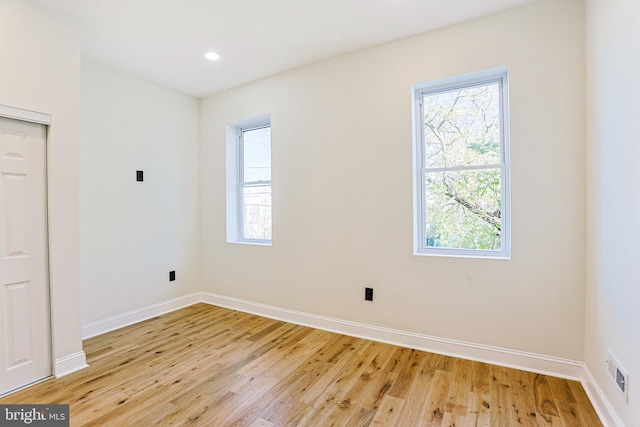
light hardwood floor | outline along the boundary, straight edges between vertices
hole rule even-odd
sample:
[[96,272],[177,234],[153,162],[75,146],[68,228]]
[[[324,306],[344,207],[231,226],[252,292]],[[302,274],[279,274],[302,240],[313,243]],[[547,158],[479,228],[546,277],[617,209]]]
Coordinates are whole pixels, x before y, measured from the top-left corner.
[[84,341],[90,368],[59,379],[52,379],[0,399],[0,403],[70,403],[71,426],[252,426],[447,426],[563,426],[596,427],[601,425],[581,385],[577,382],[438,355],[322,331],[203,304],[199,304]]

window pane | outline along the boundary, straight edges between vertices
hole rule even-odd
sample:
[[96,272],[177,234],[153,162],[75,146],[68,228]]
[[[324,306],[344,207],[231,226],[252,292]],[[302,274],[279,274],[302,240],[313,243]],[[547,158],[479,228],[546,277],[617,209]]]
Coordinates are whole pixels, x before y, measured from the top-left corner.
[[243,131],[243,149],[244,163],[243,168],[244,178],[244,182],[271,181],[271,127],[266,127],[247,131]]
[[500,250],[501,240],[501,169],[491,169],[425,173],[425,247],[489,250]]
[[461,166],[500,164],[500,98],[499,83],[465,88],[447,92],[428,94],[423,95],[425,155],[424,164],[426,168],[435,168]]
[[243,238],[248,239],[270,240],[272,238],[271,227],[271,185],[263,185],[259,186],[243,187]]

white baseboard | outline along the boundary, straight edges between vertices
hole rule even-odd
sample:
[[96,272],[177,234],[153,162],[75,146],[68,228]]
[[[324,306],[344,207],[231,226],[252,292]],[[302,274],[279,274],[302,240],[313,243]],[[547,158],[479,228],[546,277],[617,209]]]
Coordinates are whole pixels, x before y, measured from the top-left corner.
[[583,375],[583,362],[490,346],[431,336],[354,322],[310,314],[252,302],[244,300],[203,292],[202,297],[202,302],[292,323],[343,334],[439,354],[477,361],[548,375],[580,381]]
[[620,419],[615,412],[599,385],[586,365],[584,364],[582,383],[584,389],[601,421],[605,427],[625,427]]
[[59,378],[72,373],[88,367],[86,360],[86,354],[82,351],[61,358],[56,360],[54,364],[54,377]]
[[[88,324],[82,327],[83,339],[89,338],[155,317],[200,302],[323,330],[449,356],[471,360],[563,378],[580,381],[605,427],[624,427],[584,362],[450,339],[431,336],[344,320],[306,313],[205,292],[198,292]],[[78,353],[56,361],[55,373],[56,377],[74,372],[87,366],[84,353]]]
[[105,319],[87,324],[82,327],[82,338],[86,339],[128,326],[172,311],[192,305],[201,301],[201,292],[188,295],[145,307]]

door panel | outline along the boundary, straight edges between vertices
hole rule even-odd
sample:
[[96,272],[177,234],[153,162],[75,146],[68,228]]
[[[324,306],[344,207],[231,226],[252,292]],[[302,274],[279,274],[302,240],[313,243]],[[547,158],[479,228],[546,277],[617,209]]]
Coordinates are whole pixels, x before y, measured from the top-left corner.
[[0,395],[51,375],[51,349],[49,305],[47,216],[46,209],[46,127],[42,125],[0,117]]
[[26,231],[26,205],[27,201],[26,192],[26,174],[18,174],[2,173],[2,179],[6,198],[12,202],[4,204],[5,226],[5,259],[18,256],[23,256],[27,255],[26,244],[27,246]]
[[6,285],[5,294],[6,298],[5,305],[5,309],[7,325],[7,335],[6,339],[7,347],[7,369],[14,369],[22,365],[30,362],[33,358],[33,348],[32,344],[33,340],[29,306],[30,297],[29,294],[29,282],[24,282],[8,285]]

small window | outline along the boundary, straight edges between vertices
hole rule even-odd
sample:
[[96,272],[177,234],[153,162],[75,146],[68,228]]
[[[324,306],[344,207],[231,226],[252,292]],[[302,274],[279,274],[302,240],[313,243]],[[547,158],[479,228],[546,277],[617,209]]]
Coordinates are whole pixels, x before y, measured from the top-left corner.
[[227,240],[231,242],[266,244],[271,244],[272,237],[271,170],[271,127],[268,116],[231,126],[227,132]]
[[415,222],[415,254],[423,254],[506,258],[510,257],[508,144],[507,117],[507,70],[499,69],[422,84],[414,85],[415,124],[414,128]]

